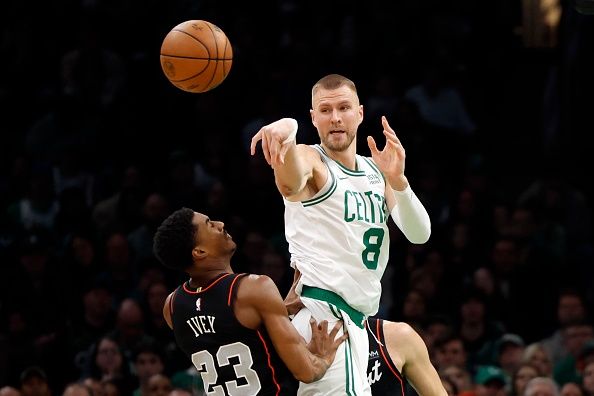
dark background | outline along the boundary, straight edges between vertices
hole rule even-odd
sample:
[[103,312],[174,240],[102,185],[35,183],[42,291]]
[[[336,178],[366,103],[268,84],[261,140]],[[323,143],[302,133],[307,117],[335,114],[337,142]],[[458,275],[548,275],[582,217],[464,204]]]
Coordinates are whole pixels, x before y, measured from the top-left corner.
[[[433,234],[427,246],[411,247],[395,229],[389,275],[380,315],[395,320],[409,320],[403,312],[404,296],[427,276],[434,285],[424,288],[425,317],[440,312],[456,323],[463,290],[472,286],[475,269],[487,267],[503,296],[489,308],[505,330],[520,334],[527,342],[539,340],[556,329],[557,293],[564,287],[576,288],[590,307],[594,304],[591,149],[586,142],[594,130],[594,16],[578,12],[572,2],[560,1],[557,27],[545,29],[539,13],[522,1],[270,1],[227,3],[215,1],[100,0],[31,2],[8,0],[0,8],[0,101],[2,138],[0,142],[0,334],[1,342],[0,385],[17,383],[19,372],[32,363],[48,369],[55,390],[83,375],[71,344],[84,310],[81,297],[99,281],[109,283],[113,315],[124,298],[132,296],[143,304],[148,283],[160,280],[171,290],[183,278],[159,267],[150,253],[150,236],[164,216],[184,205],[224,221],[239,246],[234,269],[272,274],[283,292],[291,277],[283,232],[282,201],[262,155],[249,156],[249,141],[261,126],[284,116],[300,120],[299,143],[315,143],[318,137],[309,120],[311,86],[326,73],[341,73],[356,82],[366,117],[359,131],[360,154],[369,155],[364,136],[381,137],[380,115],[385,114],[407,150],[407,177],[432,216]],[[172,27],[188,19],[205,19],[224,29],[235,51],[231,71],[224,83],[212,91],[200,94],[182,92],[167,81],[158,63],[161,41]],[[437,96],[444,92],[460,100],[462,107],[436,106],[437,119],[455,120],[447,126],[424,114],[409,92],[423,88]],[[86,239],[93,252],[92,264],[84,268],[71,256],[75,237]],[[106,242],[114,235],[122,236],[123,262],[115,271]],[[512,265],[498,264],[493,249],[500,241],[513,241]],[[143,210],[148,197],[154,198],[152,211]],[[463,112],[471,124],[459,121]]]

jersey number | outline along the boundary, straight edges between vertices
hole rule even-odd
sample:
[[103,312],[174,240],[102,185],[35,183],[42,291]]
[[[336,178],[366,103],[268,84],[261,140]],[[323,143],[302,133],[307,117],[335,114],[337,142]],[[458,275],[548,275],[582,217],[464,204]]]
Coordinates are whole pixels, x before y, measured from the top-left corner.
[[362,253],[362,260],[365,266],[369,269],[373,270],[377,269],[381,246],[383,242],[383,239],[385,231],[380,228],[369,228],[363,235],[363,243],[365,247]]
[[225,381],[226,394],[222,385],[216,385],[218,378],[218,374],[213,357],[209,352],[205,350],[195,353],[191,356],[191,360],[198,371],[201,375],[207,395],[222,396],[228,395],[232,396],[237,395],[255,395],[261,390],[261,384],[257,374],[251,367],[253,363],[253,359],[249,347],[242,343],[238,342],[221,346],[218,350],[216,356],[218,367],[226,366],[230,364],[230,358],[237,357],[240,363],[232,365],[237,378],[243,378],[246,383],[242,385],[238,385],[237,381]]

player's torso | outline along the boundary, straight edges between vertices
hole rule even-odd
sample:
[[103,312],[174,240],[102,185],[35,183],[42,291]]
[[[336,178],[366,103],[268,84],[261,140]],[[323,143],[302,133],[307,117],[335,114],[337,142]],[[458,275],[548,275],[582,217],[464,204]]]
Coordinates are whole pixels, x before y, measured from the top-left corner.
[[[373,318],[369,318],[367,322],[369,343],[369,360],[367,368],[368,378],[373,395],[404,395],[406,392],[406,382],[390,357],[385,347],[385,342],[381,320]],[[381,342],[384,346],[379,345],[377,341]]]
[[171,307],[173,328],[177,344],[190,359],[200,373],[208,394],[219,395],[279,395],[279,385],[286,374],[286,368],[281,363],[266,333],[246,328],[238,322],[233,312],[233,302],[238,281],[234,282],[235,278],[242,276],[235,274],[225,274],[212,282],[200,291],[192,290],[187,281],[176,290]]
[[350,170],[324,155],[322,147],[315,146],[328,166],[328,179],[326,185],[311,199],[299,202],[285,201],[285,233],[288,241],[293,263],[301,270],[303,283],[311,286],[315,286],[338,292],[350,305],[366,314],[374,314],[382,291],[379,282],[384,271],[388,259],[389,239],[387,223],[388,211],[384,196],[385,192],[385,182],[380,172],[370,159],[360,156],[356,156],[357,170]]

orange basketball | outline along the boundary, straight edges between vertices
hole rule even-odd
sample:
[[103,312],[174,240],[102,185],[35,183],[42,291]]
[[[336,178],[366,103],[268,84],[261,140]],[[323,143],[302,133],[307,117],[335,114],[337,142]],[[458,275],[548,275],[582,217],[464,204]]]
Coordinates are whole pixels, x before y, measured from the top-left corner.
[[231,69],[233,56],[231,44],[225,33],[217,26],[207,21],[201,20],[190,20],[181,23],[176,26],[167,34],[162,43],[160,54],[161,67],[169,81],[177,87],[187,92],[200,93],[211,90],[223,82]]

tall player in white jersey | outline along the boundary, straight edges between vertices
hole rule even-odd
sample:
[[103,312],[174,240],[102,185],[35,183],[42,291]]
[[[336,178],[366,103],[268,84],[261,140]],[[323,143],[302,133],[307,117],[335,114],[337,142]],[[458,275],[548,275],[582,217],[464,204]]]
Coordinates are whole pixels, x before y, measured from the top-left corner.
[[265,159],[273,168],[277,187],[285,201],[285,232],[291,255],[291,265],[300,275],[295,290],[304,306],[293,318],[293,323],[306,340],[310,338],[309,317],[331,322],[342,319],[349,333],[349,339],[340,347],[333,364],[322,379],[314,383],[299,385],[299,395],[371,395],[366,373],[368,358],[368,340],[365,328],[365,318],[377,313],[381,292],[380,281],[388,260],[389,238],[387,224],[389,214],[410,242],[419,244],[428,241],[430,234],[430,221],[426,210],[413,192],[405,175],[405,150],[384,116],[381,120],[386,141],[384,149],[379,150],[373,138],[367,137],[371,158],[356,155],[356,140],[357,130],[363,119],[363,107],[359,102],[355,84],[347,78],[336,74],[331,74],[321,79],[313,86],[311,117],[322,144],[312,146],[296,144],[297,121],[290,118],[284,118],[262,127],[251,141],[251,154],[255,154],[257,141],[261,141]]

